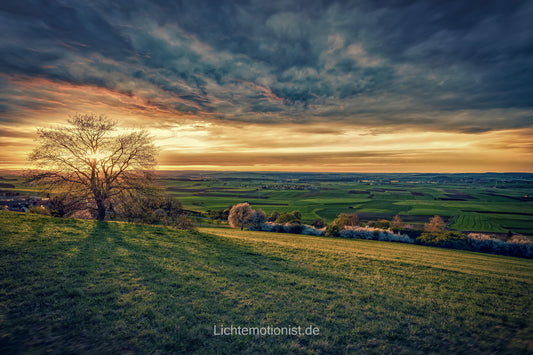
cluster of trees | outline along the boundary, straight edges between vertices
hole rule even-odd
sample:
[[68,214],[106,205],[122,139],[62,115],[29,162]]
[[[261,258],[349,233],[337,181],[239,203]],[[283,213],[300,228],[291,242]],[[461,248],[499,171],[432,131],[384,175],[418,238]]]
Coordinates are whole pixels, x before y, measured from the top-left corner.
[[297,211],[281,213],[274,212],[267,218],[262,210],[255,211],[246,203],[233,206],[230,210],[229,217],[230,225],[242,229],[247,225],[250,229],[274,232],[284,232],[298,234],[323,235],[333,237],[368,239],[408,243],[447,248],[476,251],[522,257],[533,258],[533,244],[527,237],[515,236],[506,242],[489,235],[479,234],[465,234],[461,232],[446,230],[446,222],[439,216],[434,216],[423,226],[423,230],[404,223],[398,214],[392,221],[385,220],[371,221],[366,224],[361,223],[356,213],[341,213],[330,224],[326,224],[324,220],[315,220],[312,225],[301,224],[301,214]]
[[121,133],[117,131],[117,123],[102,115],[88,114],[75,114],[69,121],[69,125],[61,126],[55,128],[38,130],[39,144],[30,155],[29,159],[35,164],[36,169],[27,171],[25,175],[27,183],[43,187],[43,191],[49,192],[48,214],[59,217],[74,216],[84,213],[99,220],[110,218],[146,223],[158,223],[176,226],[180,228],[191,228],[192,224],[184,214],[180,203],[164,195],[162,189],[158,187],[153,171],[156,163],[157,150],[147,132],[143,130]]
[[288,212],[283,212],[281,213],[277,211],[273,211],[269,217],[269,221],[280,224],[293,223],[301,223],[301,220],[302,216],[300,211],[294,210],[296,211]]
[[227,221],[231,210],[232,206],[229,207],[221,210],[208,210],[206,213],[208,218],[213,219],[211,220]]
[[121,200],[118,206],[112,210],[111,218],[133,222],[151,224],[161,224],[176,227],[182,229],[193,229],[193,221],[184,213],[181,202],[167,196],[161,191],[156,191],[149,194],[132,194]]
[[326,236],[335,237],[339,237],[341,231],[348,227],[354,227],[359,224],[359,220],[358,215],[354,213],[348,214],[342,213],[330,224],[328,224],[325,233]]
[[[268,217],[262,209],[254,210],[248,203],[242,203],[231,207],[231,208],[219,211],[209,211],[207,216],[219,216],[223,216],[228,209],[228,219],[230,226],[240,228],[241,230],[247,227],[258,230],[263,225],[268,222],[270,226],[285,226],[290,229],[291,233],[300,233],[302,229],[302,215],[300,211],[284,212],[273,211]],[[282,228],[277,228],[276,229],[281,232],[286,230]],[[321,223],[325,223],[323,219]]]

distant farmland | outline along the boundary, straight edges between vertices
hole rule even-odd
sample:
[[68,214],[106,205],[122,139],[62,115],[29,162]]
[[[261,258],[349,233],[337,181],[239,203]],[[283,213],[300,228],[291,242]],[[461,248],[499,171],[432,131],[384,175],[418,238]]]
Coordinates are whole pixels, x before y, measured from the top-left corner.
[[533,235],[533,174],[466,174],[450,175],[428,174],[345,174],[267,173],[179,173],[179,179],[171,177],[172,173],[167,173],[163,181],[169,193],[181,200],[186,208],[199,211],[223,209],[246,200],[255,208],[260,208],[269,213],[275,210],[282,211],[301,210],[304,221],[310,222],[318,217],[331,221],[340,213],[357,213],[363,221],[383,219],[391,219],[398,213],[406,223],[422,224],[435,215],[440,215],[447,220],[451,229],[499,233],[515,232]]
[[[235,172],[173,172],[159,172],[162,184],[170,195],[180,200],[187,210],[199,212],[224,209],[238,203],[249,202],[255,209],[260,208],[268,214],[273,211],[286,212],[298,210],[302,213],[303,221],[308,223],[320,217],[330,222],[340,213],[357,213],[362,221],[385,219],[390,220],[398,213],[404,222],[420,226],[436,214],[443,217],[450,229],[504,234],[509,231],[533,236],[533,174],[350,174],[306,173],[257,173]],[[22,185],[20,176],[6,176],[1,177],[3,186],[0,193],[38,194],[36,189]]]

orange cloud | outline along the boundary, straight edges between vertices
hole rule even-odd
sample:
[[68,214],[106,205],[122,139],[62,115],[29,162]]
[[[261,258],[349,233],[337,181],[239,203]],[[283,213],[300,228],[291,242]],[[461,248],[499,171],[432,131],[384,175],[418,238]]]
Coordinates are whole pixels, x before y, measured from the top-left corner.
[[[0,133],[1,141],[0,168],[25,168],[27,155],[35,145],[34,140],[36,127],[65,123],[68,115],[77,112],[89,112],[104,113],[120,122],[120,126],[126,128],[142,128],[151,132],[157,145],[161,148],[160,169],[197,169],[366,172],[437,172],[533,171],[533,145],[531,141],[533,129],[521,129],[466,133],[425,131],[411,127],[400,129],[393,126],[374,127],[343,123],[269,124],[224,121],[201,112],[188,113],[172,108],[173,96],[155,87],[145,89],[145,95],[137,95],[129,92],[89,85],[62,83],[42,78],[3,75],[13,88],[5,96],[16,109],[0,121]],[[266,97],[272,92],[264,91]]]

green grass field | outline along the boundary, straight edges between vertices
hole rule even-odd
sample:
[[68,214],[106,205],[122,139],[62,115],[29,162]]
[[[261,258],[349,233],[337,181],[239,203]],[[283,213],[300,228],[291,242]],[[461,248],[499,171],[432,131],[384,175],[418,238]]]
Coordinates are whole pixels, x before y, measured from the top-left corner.
[[[533,351],[532,287],[533,264],[531,260],[376,241],[338,239],[210,228],[195,232],[179,231],[156,226],[52,218],[29,214],[0,212],[0,353],[316,353],[529,353]],[[250,327],[319,327],[319,335],[263,336],[214,336],[214,325]]]

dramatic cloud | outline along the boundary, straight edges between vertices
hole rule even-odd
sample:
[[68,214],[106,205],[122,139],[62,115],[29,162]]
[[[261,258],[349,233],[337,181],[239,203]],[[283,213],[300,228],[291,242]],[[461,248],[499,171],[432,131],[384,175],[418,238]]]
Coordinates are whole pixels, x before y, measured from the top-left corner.
[[[298,147],[315,152],[352,150],[342,138],[343,132],[370,132],[375,135],[409,132],[453,132],[474,137],[487,132],[506,132],[511,140],[533,127],[533,76],[530,69],[533,58],[533,3],[526,1],[496,2],[460,1],[268,1],[99,1],[38,1],[24,2],[8,0],[0,3],[0,134],[7,137],[34,124],[60,122],[73,112],[102,112],[120,120],[126,125],[153,129],[158,135],[166,129],[182,136],[182,141],[193,144],[184,150],[201,146],[222,147],[244,153],[255,143],[267,148]],[[180,130],[180,125],[206,131],[199,136],[189,129]],[[235,140],[234,128],[246,135]],[[161,144],[171,150],[171,145],[164,139]],[[324,130],[341,134],[323,135]]]

